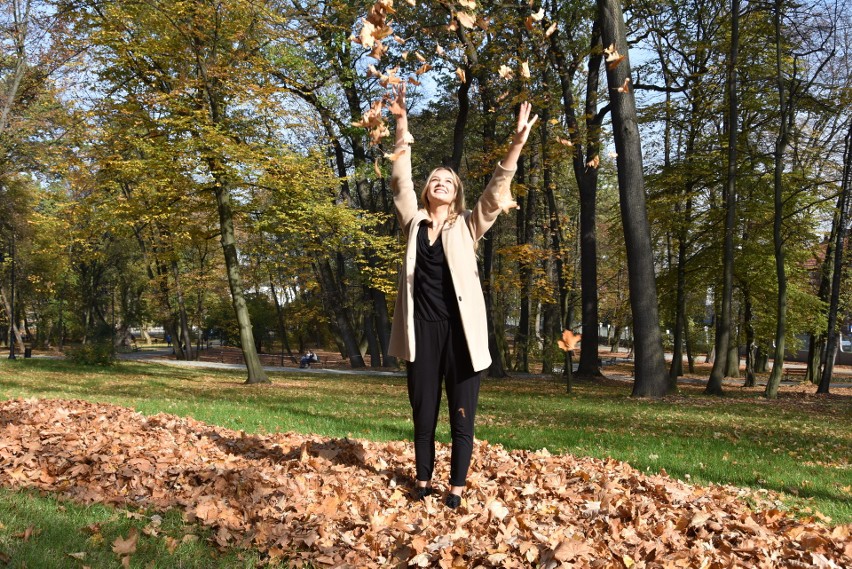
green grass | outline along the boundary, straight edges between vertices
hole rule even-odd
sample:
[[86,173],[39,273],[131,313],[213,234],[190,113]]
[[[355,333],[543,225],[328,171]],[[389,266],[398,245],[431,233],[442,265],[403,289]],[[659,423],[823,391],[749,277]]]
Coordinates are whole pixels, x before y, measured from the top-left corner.
[[[545,447],[554,452],[625,460],[642,471],[657,472],[664,468],[671,476],[701,484],[716,483],[767,489],[781,494],[785,506],[803,515],[820,513],[831,518],[831,523],[852,523],[852,397],[838,395],[826,398],[786,392],[776,401],[768,402],[757,393],[731,389],[723,400],[701,396],[699,389],[683,388],[677,397],[656,401],[630,399],[630,383],[577,383],[572,394],[566,394],[562,382],[544,379],[485,380],[477,420],[477,437],[510,448],[536,449]],[[247,432],[296,431],[334,437],[347,436],[377,440],[407,439],[412,435],[404,377],[352,376],[289,373],[273,375],[272,385],[244,386],[244,374],[125,362],[111,368],[87,368],[61,361],[41,360],[0,361],[0,393],[4,398],[19,397],[82,399],[130,406],[145,414],[172,413]],[[51,498],[40,498],[30,493],[6,492],[0,495],[0,552],[19,554],[27,545],[8,537],[23,530],[5,521],[20,500],[40,504],[33,518],[44,516],[48,525],[72,524],[76,529],[89,523],[83,519],[116,519],[114,510],[63,505],[60,513]],[[188,554],[184,567],[219,557],[212,549]],[[90,551],[85,534],[61,545],[61,551]],[[444,410],[437,437],[444,442],[450,439]],[[232,566],[253,566],[248,552],[243,560],[228,559]],[[129,522],[115,520],[116,535]],[[107,543],[104,553],[115,562]],[[160,559],[154,551],[147,561]],[[40,566],[33,557],[28,567]],[[203,539],[194,547],[205,548]],[[86,565],[104,566],[93,560]]]

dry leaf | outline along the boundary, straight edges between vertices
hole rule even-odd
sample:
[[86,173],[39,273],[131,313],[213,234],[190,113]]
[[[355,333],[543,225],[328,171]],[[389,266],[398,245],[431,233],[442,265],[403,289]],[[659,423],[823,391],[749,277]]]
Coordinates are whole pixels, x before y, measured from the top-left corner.
[[415,51],[415,57],[422,63],[426,62],[426,58],[418,51]]
[[459,23],[464,27],[469,29],[473,28],[476,24],[476,18],[474,15],[467,12],[456,12],[455,16]]
[[475,9],[477,5],[475,0],[458,0],[458,4],[462,7],[470,10],[474,10]]
[[568,139],[557,137],[558,142],[563,145],[570,147],[572,147],[573,143]]
[[455,72],[458,78],[461,83],[465,83],[466,81],[466,76],[465,71],[461,67],[457,67]]
[[556,31],[558,26],[556,22],[553,22],[548,28],[545,33],[545,37],[549,37]]
[[567,329],[563,331],[561,339],[557,343],[560,349],[567,352],[575,349],[577,344],[582,340],[582,334],[576,334],[572,331]]
[[521,68],[520,72],[522,77],[529,79],[531,76],[528,62],[526,61],[525,61],[521,63]]
[[416,75],[418,76],[423,74],[432,69],[431,65],[427,63],[426,63],[416,70]]
[[537,22],[542,20],[545,14],[545,10],[542,6],[537,12],[532,14],[531,17],[533,21]]
[[86,556],[86,552],[79,552],[75,553],[71,553],[67,554],[68,556],[78,560],[84,560]]
[[616,90],[621,93],[629,93],[630,91],[629,82],[630,84],[630,77],[626,77],[622,85]]
[[377,178],[382,178],[383,174],[379,165],[379,158],[376,158],[373,165],[374,172]]
[[436,54],[440,57],[445,55],[445,50],[438,44],[436,44]]
[[136,552],[139,535],[138,530],[134,527],[130,529],[130,530],[127,538],[118,537],[112,544],[112,551],[119,555],[130,555]]
[[598,168],[600,163],[600,159],[599,155],[595,155],[593,158],[586,163],[586,166],[590,168],[596,169]]
[[[273,561],[290,560],[304,566],[367,567],[401,566],[464,567],[473,565],[511,567],[585,567],[602,560],[602,566],[776,567],[780,556],[789,567],[852,567],[852,526],[827,527],[808,519],[801,520],[775,508],[776,494],[722,486],[697,487],[660,474],[646,474],[616,460],[513,450],[474,439],[474,460],[465,494],[466,516],[449,510],[435,496],[415,503],[409,495],[415,455],[410,441],[381,442],[290,433],[249,434],[166,414],[145,417],[131,409],[82,401],[6,399],[0,402],[0,481],[10,489],[33,488],[84,503],[132,504],[150,511],[181,510],[188,522],[208,524],[212,541],[226,548],[246,542]],[[436,478],[449,476],[450,444],[436,444]],[[199,537],[191,534],[180,540],[163,536],[165,549],[172,550]],[[85,528],[94,544],[103,539],[98,526]],[[131,537],[122,537],[112,545],[125,552]],[[121,563],[130,564],[130,553],[123,553]],[[153,526],[153,516],[143,516]]]
[[616,68],[625,58],[627,56],[619,54],[614,44],[612,44],[604,50],[606,65],[607,63],[607,68],[611,70]]
[[499,75],[504,79],[511,79],[514,73],[510,67],[506,65],[501,65],[498,71]]

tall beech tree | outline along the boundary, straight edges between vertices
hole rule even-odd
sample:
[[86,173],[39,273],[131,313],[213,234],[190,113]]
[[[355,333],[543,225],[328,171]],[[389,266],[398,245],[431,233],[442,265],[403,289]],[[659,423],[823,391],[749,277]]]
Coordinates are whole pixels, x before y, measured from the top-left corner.
[[625,235],[630,296],[633,319],[635,362],[635,376],[633,396],[644,397],[660,397],[666,394],[668,386],[659,324],[653,251],[646,207],[642,153],[633,91],[630,85],[630,69],[624,19],[620,4],[617,0],[597,0],[603,45],[609,48],[606,74],[611,103],[614,140],[617,157],[620,204]]

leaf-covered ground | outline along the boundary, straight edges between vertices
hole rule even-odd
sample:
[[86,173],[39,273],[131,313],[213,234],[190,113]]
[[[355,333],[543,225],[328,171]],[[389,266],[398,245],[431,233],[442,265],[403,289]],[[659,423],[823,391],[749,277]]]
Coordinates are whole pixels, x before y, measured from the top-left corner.
[[[852,567],[852,526],[829,527],[793,518],[761,501],[762,512],[749,509],[758,494],[729,487],[697,487],[662,475],[645,475],[623,463],[523,451],[509,451],[482,441],[477,444],[466,499],[458,511],[446,509],[439,495],[416,503],[409,498],[413,459],[411,445],[404,442],[376,443],[364,440],[332,439],[292,434],[251,435],[165,414],[146,417],[127,408],[81,401],[20,399],[0,402],[0,484],[9,487],[37,487],[85,503],[100,502],[163,510],[177,507],[190,519],[212,526],[219,546],[241,545],[266,551],[270,558],[311,566],[530,567]],[[159,539],[154,533],[115,542],[113,550],[126,558],[132,555],[137,539]],[[447,479],[448,447],[438,446],[436,481]]]

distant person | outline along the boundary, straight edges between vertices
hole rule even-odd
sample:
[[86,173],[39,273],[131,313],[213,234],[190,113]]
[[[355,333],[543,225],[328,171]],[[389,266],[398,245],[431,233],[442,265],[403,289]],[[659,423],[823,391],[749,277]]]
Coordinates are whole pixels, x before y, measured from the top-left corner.
[[167,347],[171,347],[172,343],[172,339],[170,334],[166,333],[165,335],[165,339],[167,346]]
[[431,482],[435,459],[435,437],[443,380],[447,394],[452,436],[450,491],[443,502],[451,509],[459,508],[472,456],[475,418],[482,371],[490,367],[485,303],[477,269],[476,243],[495,222],[500,212],[516,206],[511,196],[510,186],[521,151],[538,116],[530,118],[531,106],[527,102],[521,104],[511,144],[505,157],[496,167],[492,177],[473,210],[466,210],[462,182],[451,168],[439,167],[430,173],[421,192],[419,206],[412,179],[410,140],[408,133],[404,83],[397,88],[391,110],[396,118],[396,138],[391,182],[398,219],[407,241],[394,316],[389,354],[408,361],[408,394],[413,413],[416,474],[415,498],[422,499],[433,493]]
[[319,359],[317,355],[312,351],[310,350],[304,354],[301,358],[300,363],[300,368],[309,368],[311,363],[318,363]]

